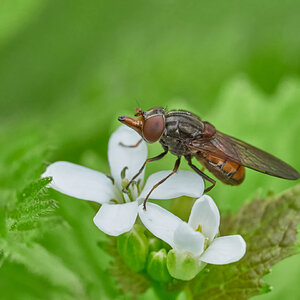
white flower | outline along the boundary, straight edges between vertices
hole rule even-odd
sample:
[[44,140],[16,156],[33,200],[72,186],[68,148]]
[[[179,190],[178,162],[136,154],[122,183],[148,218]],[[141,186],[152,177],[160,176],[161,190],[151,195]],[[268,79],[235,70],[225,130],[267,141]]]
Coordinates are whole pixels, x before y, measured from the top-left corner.
[[187,252],[191,253],[201,262],[213,264],[228,264],[239,260],[244,256],[246,249],[246,244],[243,238],[239,235],[215,237],[219,230],[220,216],[218,209],[212,198],[207,195],[202,195],[195,203],[192,208],[188,223],[184,222],[179,218],[168,211],[157,205],[152,203],[148,203],[146,212],[140,205],[139,210],[139,215],[142,221],[149,231],[151,231],[154,235],[168,243],[176,252]]
[[[108,150],[108,156],[111,172],[111,178],[100,172],[78,165],[68,162],[60,161],[49,165],[42,177],[52,176],[52,181],[49,186],[60,192],[76,198],[98,202],[98,203],[103,204],[94,218],[94,222],[99,229],[110,235],[116,236],[121,234],[130,230],[134,224],[138,213],[138,206],[144,199],[154,185],[172,171],[162,171],[152,174],[148,179],[143,189],[144,172],[137,178],[134,184],[130,186],[129,194],[122,193],[122,189],[138,171],[147,158],[147,146],[143,140],[138,147],[130,148],[120,145],[120,142],[126,145],[134,145],[140,140],[140,136],[134,131],[128,127],[122,126],[113,133],[109,141]],[[202,178],[198,175],[192,172],[184,171],[178,171],[151,193],[150,199],[170,199],[184,195],[197,198],[202,195],[204,188],[204,184]],[[126,176],[122,178],[121,173]]]

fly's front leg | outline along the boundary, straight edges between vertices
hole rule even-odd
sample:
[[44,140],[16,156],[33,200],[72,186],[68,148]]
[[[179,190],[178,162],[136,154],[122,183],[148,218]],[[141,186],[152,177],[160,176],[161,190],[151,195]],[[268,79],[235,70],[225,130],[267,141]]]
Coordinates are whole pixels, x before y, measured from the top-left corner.
[[143,209],[146,210],[146,203],[150,195],[155,188],[156,188],[165,181],[171,176],[176,173],[179,167],[181,159],[181,157],[178,157],[177,161],[176,159],[175,165],[172,172],[164,178],[161,180],[156,184],[155,184],[149,192],[144,200],[143,205]]
[[146,159],[146,160],[140,169],[137,174],[134,175],[134,176],[123,190],[123,192],[127,193],[128,191],[129,186],[130,186],[135,179],[140,175],[148,162],[156,161],[162,159],[168,152],[167,148],[164,152],[157,156],[150,158]]
[[139,146],[142,141],[142,139],[140,139],[136,144],[132,145],[126,145],[121,142],[119,142],[119,146],[120,145],[127,148],[135,148]]
[[188,164],[195,172],[208,181],[212,183],[212,185],[204,190],[204,193],[207,193],[209,191],[215,186],[216,182],[216,181],[211,178],[204,173],[200,170],[194,165],[193,165],[191,160],[191,156],[185,156],[186,160],[187,160]]

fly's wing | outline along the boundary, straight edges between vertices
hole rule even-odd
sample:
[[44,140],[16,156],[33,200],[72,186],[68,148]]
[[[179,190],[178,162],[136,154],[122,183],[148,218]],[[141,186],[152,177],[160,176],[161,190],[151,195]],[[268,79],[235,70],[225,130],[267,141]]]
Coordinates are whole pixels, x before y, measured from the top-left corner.
[[197,139],[190,141],[188,146],[193,152],[198,150],[200,152],[204,154],[209,154],[222,159],[226,159],[244,166],[269,175],[286,179],[295,180],[299,178],[300,174],[293,168],[289,165],[274,156],[251,145],[240,140],[217,131],[213,137],[209,139]]

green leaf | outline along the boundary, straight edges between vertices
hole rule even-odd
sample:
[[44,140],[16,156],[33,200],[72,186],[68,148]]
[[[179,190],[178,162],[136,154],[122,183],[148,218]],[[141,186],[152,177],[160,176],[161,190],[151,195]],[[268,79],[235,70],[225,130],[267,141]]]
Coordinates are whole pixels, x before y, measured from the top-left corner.
[[135,272],[125,264],[118,251],[117,246],[117,239],[112,237],[107,241],[104,247],[106,252],[113,257],[113,261],[111,263],[110,274],[115,277],[115,279],[121,291],[125,294],[129,294],[135,299],[139,295],[145,292],[149,288],[151,283],[149,279],[142,273]]
[[34,198],[38,196],[42,191],[51,181],[52,180],[51,177],[44,177],[46,178],[42,178],[36,181],[31,183],[27,186],[19,193],[18,194],[18,199],[21,203],[21,201],[25,201],[28,198]]
[[79,297],[84,295],[84,290],[81,282],[79,278],[69,269],[65,266],[63,261],[56,256],[47,251],[45,248],[38,244],[32,244],[30,245],[12,245],[7,247],[10,253],[10,261],[20,263],[24,265],[33,273],[43,277],[55,286],[60,287],[66,289],[73,294]]
[[243,259],[236,263],[222,266],[211,265],[207,267],[205,273],[200,273],[189,285],[194,295],[195,299],[244,299],[270,291],[270,287],[263,282],[262,277],[270,272],[270,268],[275,264],[284,259],[299,252],[297,245],[297,226],[300,221],[300,185],[298,185],[277,196],[271,196],[261,199],[255,199],[251,202],[243,206],[236,214],[227,216],[221,220],[221,235],[237,234],[241,234],[244,238],[247,244],[247,252]]
[[[49,194],[46,186],[51,182],[51,178],[47,177],[48,178],[42,178],[28,184],[22,191],[18,193],[17,198],[18,202],[16,204],[13,209],[8,212],[8,216],[11,224],[9,230],[13,231],[16,230],[20,231],[29,230],[36,228],[41,227],[41,223],[46,227],[46,220],[52,222],[53,217],[49,217],[54,211],[55,206],[55,202],[49,198]],[[59,218],[55,217],[54,218],[57,223],[60,222]]]
[[5,255],[3,250],[1,248],[0,251],[0,269],[5,259]]
[[5,238],[6,236],[6,210],[3,204],[0,201],[0,238]]

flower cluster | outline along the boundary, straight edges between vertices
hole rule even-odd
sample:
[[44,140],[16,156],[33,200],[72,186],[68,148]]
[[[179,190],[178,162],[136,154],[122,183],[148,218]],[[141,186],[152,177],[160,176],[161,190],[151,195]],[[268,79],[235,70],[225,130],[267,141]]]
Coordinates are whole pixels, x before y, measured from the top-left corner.
[[[204,190],[204,183],[201,177],[193,172],[180,170],[159,186],[151,194],[149,199],[170,199],[185,196],[198,199],[193,206],[188,223],[183,221],[158,205],[148,202],[146,211],[143,209],[142,202],[155,183],[167,176],[172,171],[162,171],[152,174],[144,185],[144,170],[129,187],[128,193],[124,193],[123,189],[132,177],[136,174],[147,157],[147,147],[145,142],[141,142],[137,147],[124,147],[124,145],[136,145],[140,137],[137,133],[127,127],[122,126],[111,135],[108,147],[108,158],[111,171],[110,175],[106,175],[100,172],[68,162],[60,161],[49,165],[42,177],[52,177],[50,187],[60,192],[76,198],[98,202],[102,205],[94,218],[95,225],[108,235],[117,236],[130,231],[133,227],[138,215],[144,225],[153,235],[169,244],[173,249],[168,253],[166,263],[170,274],[175,278],[187,280],[194,277],[207,263],[216,264],[225,264],[237,261],[245,254],[246,245],[241,235],[236,235],[221,237],[216,237],[219,231],[220,219],[219,211],[213,200],[208,195],[202,195]],[[183,270],[187,260],[192,259],[195,266],[191,274],[190,270]]]

